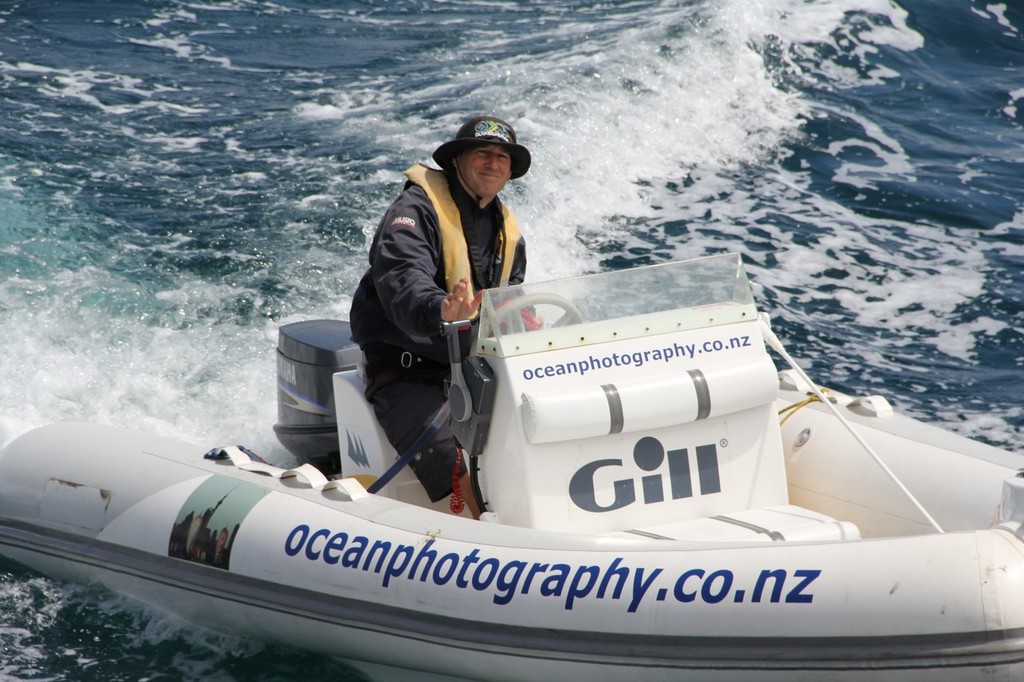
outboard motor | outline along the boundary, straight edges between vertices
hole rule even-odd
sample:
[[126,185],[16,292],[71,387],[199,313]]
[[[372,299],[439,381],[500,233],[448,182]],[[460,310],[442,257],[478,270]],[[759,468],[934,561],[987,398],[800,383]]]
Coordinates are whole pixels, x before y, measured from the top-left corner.
[[340,472],[339,444],[332,376],[337,372],[355,369],[361,361],[361,350],[352,340],[348,321],[326,320],[309,320],[285,325],[280,328],[277,355],[278,395],[278,423],[273,427],[278,439],[301,463],[310,462],[328,476]]

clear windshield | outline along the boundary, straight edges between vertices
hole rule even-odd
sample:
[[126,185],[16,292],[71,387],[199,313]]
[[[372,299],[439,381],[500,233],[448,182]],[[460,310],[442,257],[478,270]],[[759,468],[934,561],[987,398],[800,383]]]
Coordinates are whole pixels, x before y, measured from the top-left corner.
[[634,338],[656,334],[732,323],[757,318],[751,291],[739,254],[724,255],[545,282],[540,282],[486,291],[483,299],[477,347],[482,354],[502,357]]

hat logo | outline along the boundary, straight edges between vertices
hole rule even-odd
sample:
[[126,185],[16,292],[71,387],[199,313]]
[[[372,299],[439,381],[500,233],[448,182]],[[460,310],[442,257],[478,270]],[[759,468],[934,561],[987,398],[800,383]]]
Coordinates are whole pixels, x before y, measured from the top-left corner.
[[476,137],[497,137],[507,143],[511,142],[511,133],[510,129],[507,125],[491,120],[483,120],[476,124],[474,131]]

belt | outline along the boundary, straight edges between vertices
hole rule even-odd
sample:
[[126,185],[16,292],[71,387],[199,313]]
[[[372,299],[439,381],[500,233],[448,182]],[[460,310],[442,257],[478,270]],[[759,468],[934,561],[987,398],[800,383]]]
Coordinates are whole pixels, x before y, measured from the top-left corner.
[[450,374],[450,366],[416,354],[396,346],[385,344],[375,344],[364,349],[364,374],[367,398],[371,397],[373,393],[382,386],[396,380],[407,381],[413,383],[444,385]]

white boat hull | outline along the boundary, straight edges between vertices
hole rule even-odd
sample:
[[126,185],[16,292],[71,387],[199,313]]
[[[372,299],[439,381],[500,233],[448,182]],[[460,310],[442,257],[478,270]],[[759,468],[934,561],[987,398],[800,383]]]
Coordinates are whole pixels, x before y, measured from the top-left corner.
[[[1024,545],[1010,531],[998,529],[849,542],[724,544],[546,533],[470,521],[371,496],[348,500],[338,491],[318,492],[296,478],[282,479],[203,459],[198,447],[97,426],[69,424],[42,428],[10,444],[0,461],[0,542],[4,553],[52,576],[99,583],[200,624],[342,658],[474,679],[644,680],[657,679],[994,679],[995,670],[1017,675],[1024,667]],[[240,485],[259,499],[244,516],[226,568],[167,556],[174,521],[202,484],[228,487]]]

